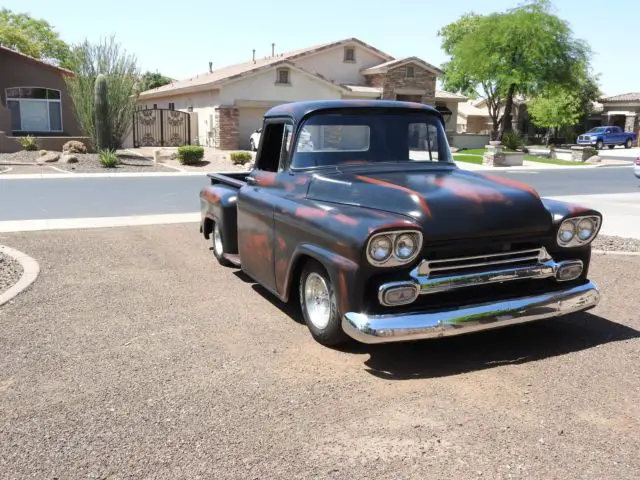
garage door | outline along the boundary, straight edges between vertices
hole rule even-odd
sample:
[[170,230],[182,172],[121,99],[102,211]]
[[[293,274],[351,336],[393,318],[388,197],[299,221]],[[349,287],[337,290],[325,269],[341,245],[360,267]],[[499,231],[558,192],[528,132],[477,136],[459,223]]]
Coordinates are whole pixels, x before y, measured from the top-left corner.
[[264,113],[269,109],[265,108],[243,107],[239,109],[239,149],[249,149],[249,140],[251,135],[254,131],[262,126]]

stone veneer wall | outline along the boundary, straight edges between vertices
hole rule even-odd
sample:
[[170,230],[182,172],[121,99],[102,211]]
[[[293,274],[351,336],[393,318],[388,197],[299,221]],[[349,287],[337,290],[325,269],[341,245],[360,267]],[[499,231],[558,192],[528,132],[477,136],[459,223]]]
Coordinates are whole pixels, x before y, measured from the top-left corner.
[[239,110],[235,107],[220,106],[215,108],[214,113],[214,125],[216,125],[214,136],[214,148],[225,150],[231,150],[238,149],[239,145]]
[[636,116],[626,116],[625,122],[625,126],[624,130],[627,132],[637,132],[638,120],[638,115],[634,115]]
[[405,78],[406,65],[402,65],[391,69],[385,74],[379,74],[369,75],[366,77],[367,85],[383,89],[382,99],[389,100],[396,100],[396,89],[417,89],[424,90],[427,92],[421,97],[421,102],[430,105],[435,105],[436,75],[415,65],[414,68],[414,78]]

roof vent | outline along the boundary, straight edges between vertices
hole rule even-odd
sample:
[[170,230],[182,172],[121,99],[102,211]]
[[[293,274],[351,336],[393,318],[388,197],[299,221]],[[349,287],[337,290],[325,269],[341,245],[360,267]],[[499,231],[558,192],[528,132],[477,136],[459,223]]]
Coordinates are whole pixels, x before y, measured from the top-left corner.
[[253,48],[252,53],[253,51],[252,60],[254,64],[256,62],[255,58],[255,54],[256,50],[254,49]]
[[213,69],[212,70],[212,65],[213,65],[211,61],[209,63],[209,72],[212,73]]
[[271,46],[271,48],[272,46],[271,53],[272,58],[275,54],[275,43],[272,43]]

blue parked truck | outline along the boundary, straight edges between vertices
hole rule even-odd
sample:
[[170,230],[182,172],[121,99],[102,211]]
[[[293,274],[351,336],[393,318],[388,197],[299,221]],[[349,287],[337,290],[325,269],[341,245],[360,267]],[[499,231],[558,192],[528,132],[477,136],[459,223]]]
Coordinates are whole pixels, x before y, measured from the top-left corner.
[[610,149],[612,149],[617,145],[623,145],[628,149],[635,145],[637,141],[637,134],[632,132],[626,132],[617,126],[602,126],[600,127],[596,127],[583,134],[578,136],[577,141],[577,145],[592,145],[599,150],[603,149],[605,145]]

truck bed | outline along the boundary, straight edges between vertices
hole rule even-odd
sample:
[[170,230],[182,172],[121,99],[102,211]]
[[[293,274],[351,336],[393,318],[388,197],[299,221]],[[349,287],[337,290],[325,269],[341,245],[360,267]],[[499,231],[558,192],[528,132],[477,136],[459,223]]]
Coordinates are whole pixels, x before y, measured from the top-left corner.
[[213,172],[206,175],[211,179],[211,185],[221,184],[236,188],[240,188],[246,184],[246,179],[250,172]]

